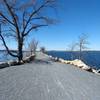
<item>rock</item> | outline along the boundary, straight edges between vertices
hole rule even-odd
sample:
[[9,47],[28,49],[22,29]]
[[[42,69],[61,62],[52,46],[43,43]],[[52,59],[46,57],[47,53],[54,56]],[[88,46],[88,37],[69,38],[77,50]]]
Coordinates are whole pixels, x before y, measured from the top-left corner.
[[55,61],[59,61],[59,58],[55,57]]
[[25,63],[29,63],[30,61],[29,62],[29,57],[27,57],[22,61]]
[[87,71],[89,72],[93,72],[92,68],[88,67],[88,68],[83,69]]
[[12,66],[19,65],[18,61],[10,61],[8,62],[9,66]]
[[59,61],[62,63],[66,63],[66,61],[64,59],[60,58],[59,57]]
[[93,69],[92,68],[92,72],[96,74],[98,73],[97,70]]
[[64,59],[64,63],[68,64],[67,63],[69,62],[65,60]]
[[100,73],[100,68],[98,71],[97,69],[97,73]]
[[85,70],[91,69],[90,68],[90,67],[86,65],[83,65],[82,69]]
[[0,69],[4,68],[9,67],[9,64],[7,62],[3,62],[1,63],[0,64]]
[[27,57],[22,61],[21,62],[15,61],[11,61],[13,60],[6,62],[0,62],[0,69],[5,68],[10,66],[21,65],[19,64],[29,63],[29,62],[34,60],[35,56],[34,54],[29,57]]
[[85,71],[93,72],[92,68],[91,68]]
[[29,61],[33,61],[35,59],[35,55],[31,55],[29,58]]
[[53,57],[51,57],[51,60],[55,61],[55,58]]
[[24,61],[22,60],[21,59],[20,64],[24,64]]
[[52,58],[51,54],[49,57]]
[[59,61],[64,60],[61,58],[59,58]]
[[71,64],[71,62],[69,61],[67,61],[67,64]]
[[35,59],[35,55],[34,54],[30,56],[25,58],[23,61],[24,63],[28,63],[34,60]]
[[71,64],[71,61],[69,61],[65,60],[64,63],[69,64]]

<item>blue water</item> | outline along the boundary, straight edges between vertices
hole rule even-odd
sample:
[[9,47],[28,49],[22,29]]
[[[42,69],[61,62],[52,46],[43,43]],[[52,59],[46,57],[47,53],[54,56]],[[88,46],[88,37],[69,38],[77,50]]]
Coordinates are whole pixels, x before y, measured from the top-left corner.
[[[81,56],[82,59],[81,60],[85,62],[85,63],[93,68],[98,69],[100,69],[100,51],[86,51],[82,52],[82,58]],[[66,51],[68,52],[64,51],[48,51],[47,54],[50,55],[54,56],[55,57],[62,58],[66,60],[72,60],[80,58],[79,57],[79,52],[72,52]]]
[[[17,58],[15,57],[13,57],[7,54],[7,52],[5,51],[0,50],[0,62],[4,62],[12,60],[17,60]],[[23,51],[24,55],[23,53],[24,57],[31,55],[30,54],[32,53],[28,51]],[[13,51],[13,53],[14,53],[14,52]]]
[[7,54],[8,53],[4,51],[0,51],[0,62],[5,62],[11,60],[16,60],[16,58],[11,56]]

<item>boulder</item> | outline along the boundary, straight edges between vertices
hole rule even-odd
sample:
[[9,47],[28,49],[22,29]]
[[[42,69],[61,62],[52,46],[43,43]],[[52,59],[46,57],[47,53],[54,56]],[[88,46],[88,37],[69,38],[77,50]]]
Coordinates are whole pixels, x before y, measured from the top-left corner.
[[12,66],[19,65],[18,61],[10,61],[8,62],[9,66]]
[[64,63],[69,64],[71,64],[71,61],[64,60]]
[[98,73],[97,70],[93,69],[92,68],[92,72],[96,74]]
[[100,68],[98,71],[97,69],[97,73],[100,73]]
[[52,58],[51,54],[49,57]]
[[65,59],[59,58],[59,60],[61,63],[65,63],[67,61],[63,60]]
[[34,60],[35,59],[35,55],[34,54],[30,56],[25,58],[23,61],[24,63],[28,63]]
[[89,70],[91,68],[89,66],[85,65],[81,68],[84,70]]
[[93,69],[90,67],[84,67],[81,69],[88,71],[89,72],[93,72]]
[[67,61],[67,64],[73,64],[69,61]]
[[90,68],[85,71],[92,72],[93,72],[92,68]]
[[25,63],[29,63],[30,61],[29,62],[29,57],[25,57],[27,58],[23,59],[24,64]]
[[55,57],[54,61],[55,59],[55,61],[59,61],[59,58]]
[[55,57],[51,57],[51,60],[55,61]]
[[35,55],[31,55],[29,58],[29,61],[33,61],[35,59]]
[[77,59],[73,61],[73,64],[80,68],[81,68],[85,65],[84,64],[81,60],[77,60]]
[[7,62],[3,62],[1,63],[0,64],[0,69],[4,68],[9,67],[9,64]]

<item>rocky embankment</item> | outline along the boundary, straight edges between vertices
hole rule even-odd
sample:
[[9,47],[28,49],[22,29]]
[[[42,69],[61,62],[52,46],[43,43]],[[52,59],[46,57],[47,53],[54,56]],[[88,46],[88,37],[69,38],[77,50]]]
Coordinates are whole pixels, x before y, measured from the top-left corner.
[[82,61],[78,59],[72,60],[73,61],[67,60],[65,60],[61,58],[54,57],[50,55],[49,57],[53,60],[56,61],[67,64],[75,65],[73,66],[83,69],[81,70],[86,70],[86,71],[94,73],[100,75],[100,70],[97,70],[87,65]]
[[30,61],[34,60],[35,56],[35,54],[31,55],[31,56],[24,58],[19,64],[18,60],[14,60],[13,62],[13,60],[6,62],[0,62],[0,69],[12,66],[20,65],[25,63],[29,63]]

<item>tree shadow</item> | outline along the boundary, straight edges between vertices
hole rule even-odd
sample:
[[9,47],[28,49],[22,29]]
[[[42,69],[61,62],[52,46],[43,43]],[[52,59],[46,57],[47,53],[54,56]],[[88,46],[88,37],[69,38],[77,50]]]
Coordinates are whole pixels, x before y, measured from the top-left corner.
[[39,60],[40,59],[36,60],[38,59],[34,60],[34,63],[41,64],[51,64],[51,61]]

